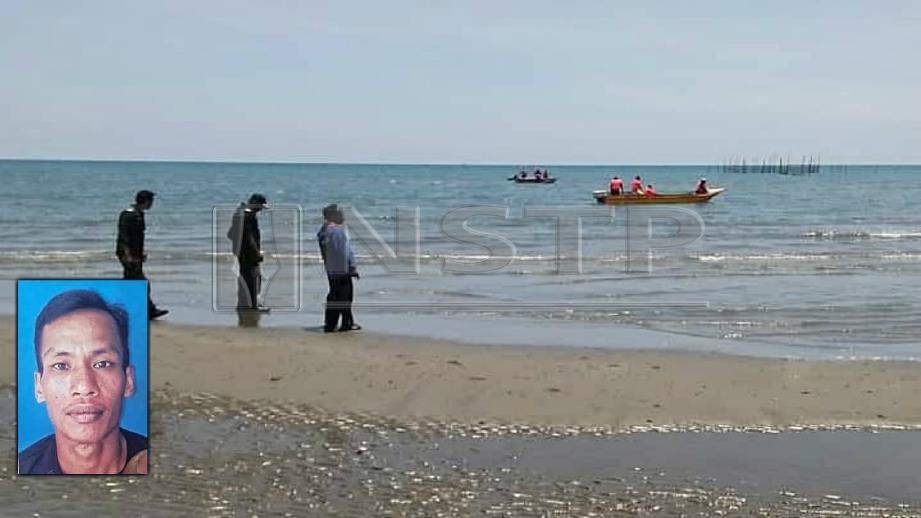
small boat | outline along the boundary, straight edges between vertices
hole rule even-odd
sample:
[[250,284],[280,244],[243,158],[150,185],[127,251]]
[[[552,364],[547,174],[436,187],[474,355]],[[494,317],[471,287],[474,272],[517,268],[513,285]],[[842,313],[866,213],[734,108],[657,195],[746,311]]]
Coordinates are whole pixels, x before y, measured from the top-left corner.
[[666,193],[658,194],[652,197],[648,197],[631,193],[627,193],[619,195],[611,195],[609,191],[605,190],[593,191],[593,196],[598,203],[613,205],[630,204],[685,204],[706,202],[723,192],[726,188],[710,188],[706,194],[697,194],[693,192],[681,193]]
[[532,177],[521,178],[517,176],[508,178],[509,181],[513,181],[516,183],[545,183],[550,184],[555,183],[557,179],[556,177],[544,178],[540,178],[540,179]]

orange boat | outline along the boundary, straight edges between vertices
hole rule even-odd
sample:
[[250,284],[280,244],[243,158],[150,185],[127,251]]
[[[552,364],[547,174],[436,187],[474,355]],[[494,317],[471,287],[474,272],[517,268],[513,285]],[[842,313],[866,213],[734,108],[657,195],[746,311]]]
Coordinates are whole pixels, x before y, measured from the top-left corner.
[[631,193],[627,193],[619,195],[611,195],[609,191],[604,190],[594,191],[593,196],[598,203],[613,205],[628,204],[685,204],[706,202],[723,192],[726,188],[713,188],[708,190],[707,194],[697,194],[692,192],[682,193],[666,193],[658,194],[652,197],[648,197]]

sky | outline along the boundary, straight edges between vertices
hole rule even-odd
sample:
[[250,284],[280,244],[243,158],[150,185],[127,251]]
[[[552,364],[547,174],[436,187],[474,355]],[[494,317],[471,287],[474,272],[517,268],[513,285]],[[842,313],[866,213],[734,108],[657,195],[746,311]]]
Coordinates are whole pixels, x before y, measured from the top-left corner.
[[740,158],[821,156],[823,163],[921,163],[921,3],[912,1],[639,1],[350,1],[217,0],[136,2],[3,0],[0,4],[0,158],[313,162],[560,164],[710,164]]

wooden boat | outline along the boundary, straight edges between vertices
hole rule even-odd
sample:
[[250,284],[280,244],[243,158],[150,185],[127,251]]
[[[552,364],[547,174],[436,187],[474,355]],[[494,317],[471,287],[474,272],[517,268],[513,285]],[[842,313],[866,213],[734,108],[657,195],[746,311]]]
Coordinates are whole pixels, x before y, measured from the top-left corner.
[[685,204],[706,202],[723,192],[726,188],[710,188],[707,194],[696,194],[692,192],[684,193],[664,193],[651,197],[629,193],[618,195],[611,195],[610,191],[604,190],[594,191],[593,196],[598,203],[613,205],[630,204]]
[[508,178],[509,181],[513,181],[516,183],[544,183],[551,184],[556,182],[557,178],[553,177],[545,179],[539,179],[532,177],[527,177],[523,179],[517,176]]

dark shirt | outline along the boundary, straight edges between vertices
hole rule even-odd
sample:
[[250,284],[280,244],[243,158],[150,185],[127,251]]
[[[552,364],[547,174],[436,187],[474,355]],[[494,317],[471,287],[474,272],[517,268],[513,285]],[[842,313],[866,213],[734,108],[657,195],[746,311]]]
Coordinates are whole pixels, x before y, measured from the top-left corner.
[[118,234],[116,248],[116,253],[119,258],[123,259],[127,256],[131,256],[134,260],[139,261],[143,260],[144,248],[144,237],[146,228],[144,216],[144,212],[134,207],[121,211],[119,218],[118,225]]
[[[51,434],[33,444],[19,454],[19,475],[45,475],[64,474],[58,462],[55,435]],[[120,428],[120,432],[126,440],[127,450],[126,462],[142,451],[148,449],[148,439],[142,435]]]
[[262,261],[261,252],[261,235],[256,212],[241,207],[235,212],[230,230],[228,232],[228,237],[233,241],[233,252],[237,256],[239,261],[245,263],[254,263]]

